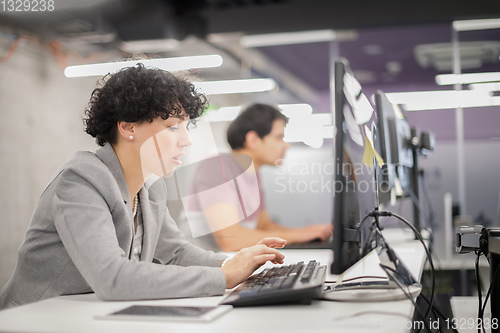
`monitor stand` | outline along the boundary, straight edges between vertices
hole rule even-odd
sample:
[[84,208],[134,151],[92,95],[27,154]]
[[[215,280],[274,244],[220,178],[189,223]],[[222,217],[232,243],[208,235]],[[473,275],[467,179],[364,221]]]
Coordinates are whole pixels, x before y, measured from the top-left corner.
[[409,297],[414,299],[420,294],[422,287],[398,256],[386,241],[378,229],[376,229],[374,239],[377,245],[373,250],[339,276],[338,280],[335,284],[325,285],[321,298],[327,300],[357,302],[370,302],[391,301],[405,299]]

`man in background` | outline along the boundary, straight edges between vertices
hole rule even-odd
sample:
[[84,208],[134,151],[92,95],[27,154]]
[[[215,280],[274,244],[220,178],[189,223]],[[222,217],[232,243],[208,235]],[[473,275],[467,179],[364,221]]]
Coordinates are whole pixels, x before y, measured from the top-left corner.
[[[193,243],[210,250],[237,251],[257,243],[262,238],[274,236],[287,240],[288,244],[308,242],[315,240],[327,240],[332,232],[332,224],[321,224],[311,225],[301,228],[290,228],[284,227],[273,221],[267,211],[258,173],[261,166],[266,165],[279,166],[290,144],[284,141],[284,133],[288,118],[277,109],[269,105],[261,104],[251,104],[231,124],[227,131],[227,140],[232,150],[232,154],[223,154],[202,162],[191,185],[192,195],[185,206],[185,213],[181,215],[179,222],[181,228]],[[197,235],[195,226],[200,226],[206,230]],[[231,188],[230,183],[234,184]]]

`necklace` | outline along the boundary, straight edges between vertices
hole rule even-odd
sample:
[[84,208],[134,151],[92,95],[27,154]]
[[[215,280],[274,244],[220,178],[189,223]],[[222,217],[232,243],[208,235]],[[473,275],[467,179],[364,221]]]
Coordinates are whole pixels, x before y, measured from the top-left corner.
[[138,195],[135,196],[134,205],[133,213],[133,217],[134,219],[137,213],[138,207]]

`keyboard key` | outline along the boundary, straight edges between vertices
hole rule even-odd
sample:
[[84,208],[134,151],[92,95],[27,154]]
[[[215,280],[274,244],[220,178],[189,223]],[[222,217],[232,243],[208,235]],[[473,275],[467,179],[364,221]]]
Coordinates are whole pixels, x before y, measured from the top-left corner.
[[277,271],[278,271],[278,267],[274,267],[268,271],[264,276],[265,277],[270,277],[274,276]]
[[288,276],[288,277],[284,279],[284,281],[281,286],[281,289],[288,289],[293,287],[295,280],[296,282],[297,276],[298,275],[293,275],[295,276]]
[[302,269],[303,269],[303,265],[304,263],[302,262],[300,262],[294,267],[293,268],[289,275],[294,274],[295,274],[299,275]]

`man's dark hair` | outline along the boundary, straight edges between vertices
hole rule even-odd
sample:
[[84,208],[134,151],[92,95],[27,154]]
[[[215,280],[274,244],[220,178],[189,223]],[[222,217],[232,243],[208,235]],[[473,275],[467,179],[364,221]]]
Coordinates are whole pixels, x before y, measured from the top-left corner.
[[263,138],[271,132],[274,121],[280,119],[287,123],[289,119],[276,108],[269,105],[256,103],[248,106],[230,125],[227,131],[227,140],[232,149],[235,150],[244,148],[244,146],[246,139],[246,134],[250,131],[255,131],[261,139]]
[[145,67],[141,62],[137,66],[125,68],[113,74],[106,74],[99,83],[99,87],[93,90],[89,103],[85,111],[85,116],[83,120],[85,125],[85,132],[95,138],[98,145],[102,146],[107,142],[116,144],[117,136],[117,121],[134,122],[152,121],[159,116],[165,120],[172,116],[176,117],[180,116],[183,110],[190,119],[194,119],[200,116],[207,107],[207,100],[205,96],[195,91],[194,85],[185,79],[163,70]]

